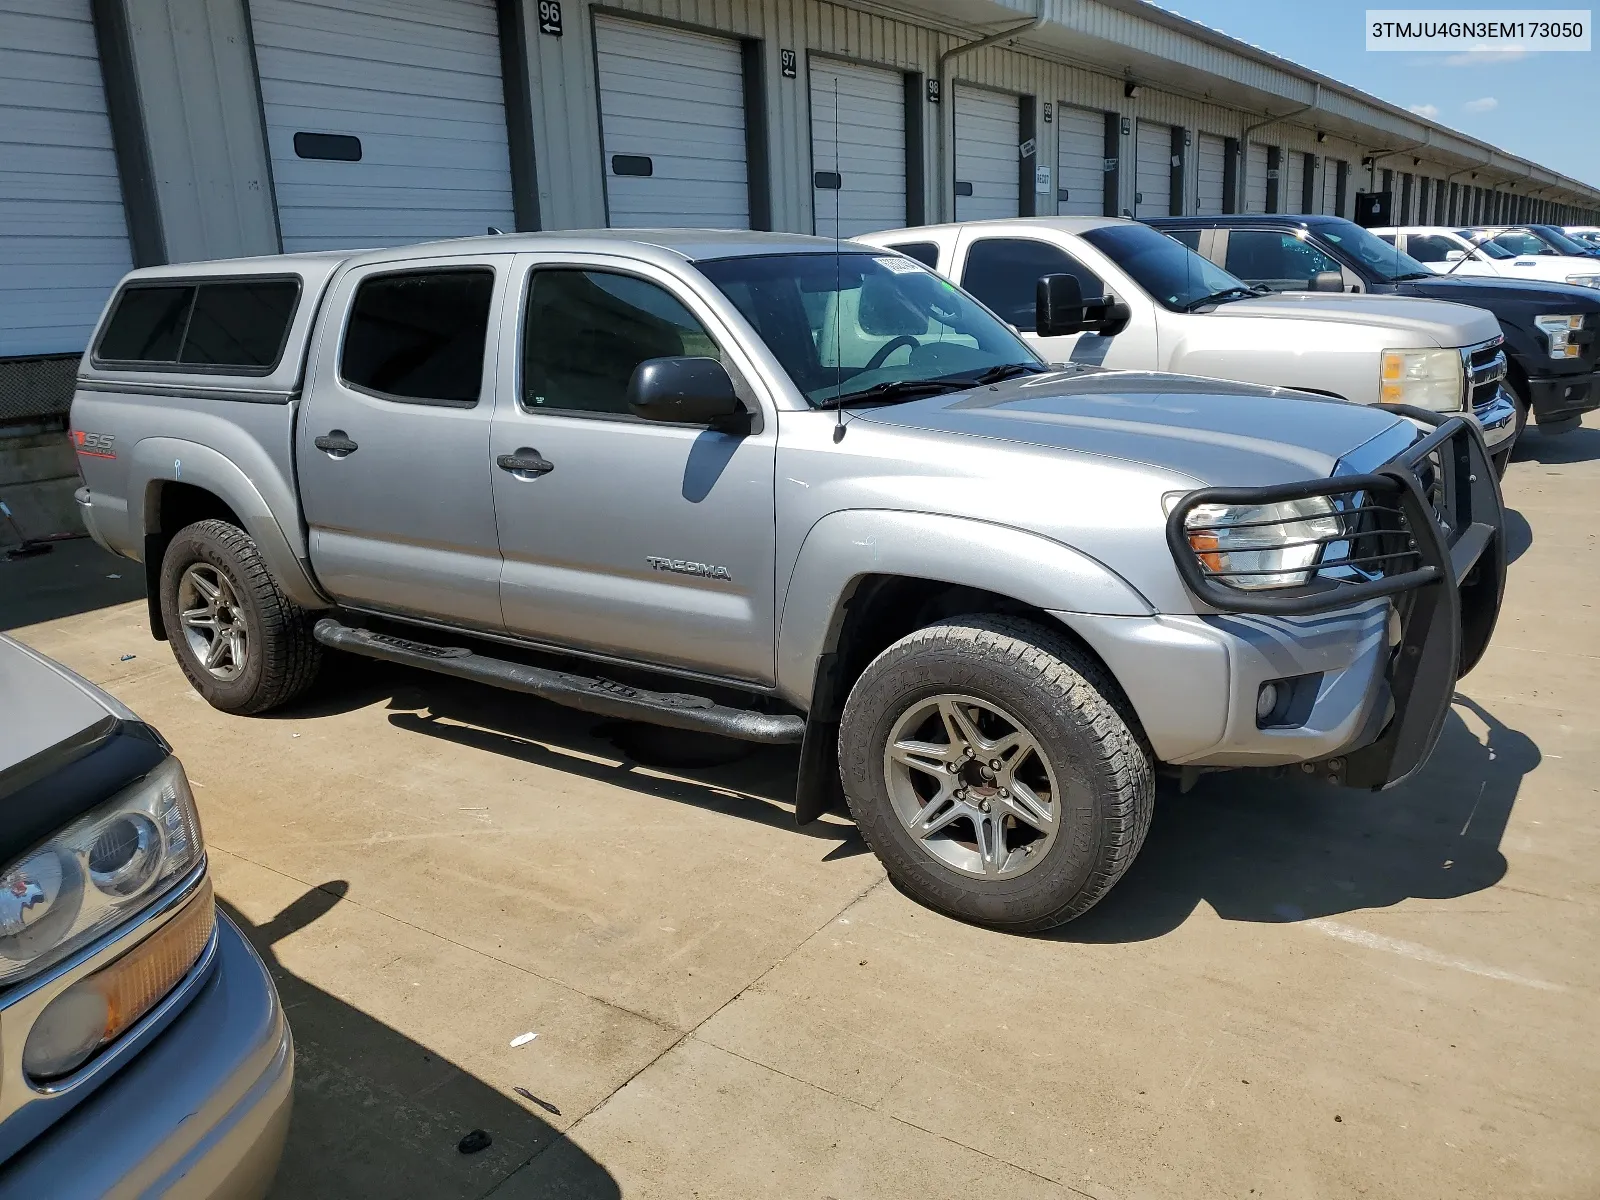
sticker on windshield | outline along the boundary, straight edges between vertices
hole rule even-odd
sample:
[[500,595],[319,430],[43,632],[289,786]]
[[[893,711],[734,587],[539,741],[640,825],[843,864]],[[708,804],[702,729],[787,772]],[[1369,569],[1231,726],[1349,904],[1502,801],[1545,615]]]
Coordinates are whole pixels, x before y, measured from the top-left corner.
[[875,257],[874,261],[883,266],[891,272],[896,274],[919,273],[924,269],[912,260],[904,257]]

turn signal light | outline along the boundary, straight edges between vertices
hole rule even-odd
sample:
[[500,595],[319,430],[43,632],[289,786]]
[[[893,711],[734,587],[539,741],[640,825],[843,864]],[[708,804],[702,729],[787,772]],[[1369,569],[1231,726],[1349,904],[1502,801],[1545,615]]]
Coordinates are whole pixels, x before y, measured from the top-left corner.
[[185,906],[166,924],[109,965],[70,986],[41,1012],[30,1031],[23,1053],[23,1070],[35,1081],[48,1081],[73,1073],[103,1047],[130,1029],[181,981],[199,959],[211,937],[216,922],[212,883],[207,876]]

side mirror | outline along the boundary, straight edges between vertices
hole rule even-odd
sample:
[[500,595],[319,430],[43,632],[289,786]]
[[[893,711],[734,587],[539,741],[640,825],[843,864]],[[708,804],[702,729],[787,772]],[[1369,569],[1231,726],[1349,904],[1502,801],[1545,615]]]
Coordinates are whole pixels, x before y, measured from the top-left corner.
[[1107,293],[1103,298],[1086,306],[1088,327],[1104,336],[1114,336],[1123,331],[1131,320],[1132,314],[1131,307],[1111,293]]
[[1468,256],[1466,251],[1460,250],[1448,250],[1445,255],[1445,261],[1450,263],[1465,261]]
[[706,357],[663,357],[643,361],[635,369],[628,385],[627,397],[630,410],[643,419],[662,422],[710,426],[724,422],[744,412],[727,371],[718,360]]
[[1062,273],[1042,276],[1036,284],[1036,333],[1041,337],[1053,337],[1082,332],[1087,328],[1085,304],[1078,279],[1074,275]]
[[1345,289],[1342,273],[1335,270],[1319,271],[1309,282],[1309,289],[1314,292],[1343,293]]

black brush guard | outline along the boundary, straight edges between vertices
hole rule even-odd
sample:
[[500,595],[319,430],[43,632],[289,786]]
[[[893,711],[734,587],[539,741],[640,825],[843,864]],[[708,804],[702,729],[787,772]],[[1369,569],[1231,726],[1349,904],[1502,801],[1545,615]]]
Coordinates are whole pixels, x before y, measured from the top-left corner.
[[[1472,423],[1409,406],[1381,406],[1432,427],[1431,432],[1372,473],[1258,488],[1207,488],[1185,495],[1168,516],[1167,539],[1181,577],[1196,597],[1217,611],[1282,616],[1322,613],[1389,596],[1401,620],[1401,637],[1386,666],[1393,711],[1376,739],[1343,754],[1343,770],[1334,772],[1345,784],[1377,790],[1400,783],[1424,764],[1442,732],[1458,680],[1476,665],[1489,643],[1501,606],[1506,570],[1503,501],[1482,435]],[[1209,527],[1187,525],[1191,512],[1203,505],[1258,506],[1322,496],[1336,502],[1339,532],[1291,544],[1318,546],[1318,561],[1311,580],[1304,586],[1244,591],[1228,580],[1270,572],[1215,570],[1190,543],[1190,535]],[[1233,529],[1293,523],[1304,518],[1233,524]]]

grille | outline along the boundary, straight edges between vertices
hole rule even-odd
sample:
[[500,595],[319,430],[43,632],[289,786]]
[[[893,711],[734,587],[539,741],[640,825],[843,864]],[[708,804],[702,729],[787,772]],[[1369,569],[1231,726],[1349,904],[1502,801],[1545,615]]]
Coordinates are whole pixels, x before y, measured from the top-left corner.
[[1470,349],[1467,366],[1468,407],[1474,409],[1493,402],[1507,373],[1506,358],[1501,340],[1497,340]]

